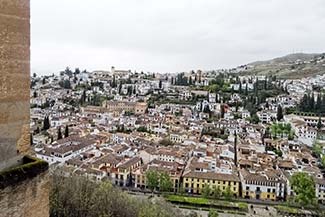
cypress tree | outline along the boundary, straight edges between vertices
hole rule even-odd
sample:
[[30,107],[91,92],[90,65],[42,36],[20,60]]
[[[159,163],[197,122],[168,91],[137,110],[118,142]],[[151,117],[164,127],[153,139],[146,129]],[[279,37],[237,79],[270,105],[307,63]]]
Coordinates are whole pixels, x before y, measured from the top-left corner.
[[224,118],[225,110],[225,108],[223,104],[221,106],[221,118]]
[[45,116],[43,122],[43,130],[48,130],[50,128],[50,124],[49,117],[47,116]]
[[277,111],[277,120],[280,121],[283,119],[283,110],[281,106],[279,105],[278,104]]
[[322,127],[322,121],[320,115],[319,118],[317,125],[317,129],[318,127],[319,131]]
[[65,138],[69,136],[69,129],[67,124],[65,128],[65,134],[64,132]]
[[115,75],[113,75],[112,86],[111,84],[112,88],[116,88],[117,87]]
[[57,138],[58,136],[57,140],[63,139],[62,138],[61,126],[60,128],[59,126],[58,130],[58,134]]
[[30,133],[30,145],[33,146],[33,135],[34,134]]

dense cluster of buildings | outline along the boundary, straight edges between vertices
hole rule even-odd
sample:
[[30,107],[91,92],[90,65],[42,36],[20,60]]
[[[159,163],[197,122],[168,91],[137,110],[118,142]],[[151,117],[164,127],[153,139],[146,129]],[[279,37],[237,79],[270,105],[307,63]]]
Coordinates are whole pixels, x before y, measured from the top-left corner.
[[[242,91],[254,91],[254,84],[267,79],[266,77],[239,76],[229,75],[222,80],[227,84],[229,98],[209,89],[216,73],[211,76],[211,72],[190,72],[177,77],[171,74],[156,74],[132,72],[113,68],[110,72],[98,71],[92,73],[66,70],[59,76],[33,77],[31,93],[31,125],[34,147],[36,156],[49,162],[52,168],[60,167],[64,173],[87,176],[96,180],[108,180],[118,186],[147,189],[146,172],[152,170],[167,173],[172,180],[172,191],[182,191],[192,194],[201,194],[206,185],[213,191],[227,192],[231,196],[262,200],[286,200],[295,194],[290,185],[290,177],[297,172],[306,172],[314,178],[317,199],[321,202],[325,201],[325,180],[320,167],[322,157],[325,153],[324,138],[324,128],[317,128],[319,120],[325,127],[325,121],[316,116],[284,113],[282,119],[278,120],[279,105],[284,110],[296,107],[305,92],[312,90],[312,78],[296,81],[286,81],[268,80],[269,85],[279,85],[291,91],[266,98],[264,102],[259,104],[255,115],[245,107]],[[315,143],[320,144],[321,152],[319,156],[315,156],[312,147]],[[49,129],[43,129],[45,117],[49,117]],[[190,81],[190,85],[177,85],[176,79],[181,79],[184,84]],[[252,121],[252,115],[259,117],[256,123]],[[325,81],[324,75],[317,80]]]

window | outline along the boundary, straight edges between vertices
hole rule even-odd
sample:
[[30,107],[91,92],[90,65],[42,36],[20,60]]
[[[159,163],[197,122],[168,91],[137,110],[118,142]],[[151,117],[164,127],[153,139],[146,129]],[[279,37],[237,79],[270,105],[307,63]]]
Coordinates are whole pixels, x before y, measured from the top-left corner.
[[246,190],[249,190],[249,186],[246,186]]
[[270,193],[271,191],[270,187],[269,189],[268,187],[267,192]]

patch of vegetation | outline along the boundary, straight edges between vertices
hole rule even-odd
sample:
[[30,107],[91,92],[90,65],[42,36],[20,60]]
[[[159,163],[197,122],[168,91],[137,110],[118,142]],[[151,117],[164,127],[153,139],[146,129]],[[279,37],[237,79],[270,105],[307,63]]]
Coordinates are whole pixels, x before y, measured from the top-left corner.
[[42,160],[28,156],[24,156],[22,160],[22,164],[8,169],[0,172],[0,189],[2,189],[8,186],[17,184],[27,179],[29,179],[35,177],[39,174],[47,170],[48,170],[48,163]]
[[173,217],[184,216],[178,210],[162,200],[156,198],[151,201],[147,199],[141,199],[138,197],[134,198],[123,192],[118,188],[112,186],[111,182],[93,182],[83,177],[78,177],[74,176],[70,177],[63,177],[57,174],[53,174],[53,183],[50,194],[50,217],[75,217],[84,216],[91,217],[106,216],[133,217]]
[[278,212],[289,214],[296,214],[300,213],[300,210],[296,208],[287,206],[279,205],[275,206],[275,207]]
[[175,195],[166,195],[165,197],[167,201],[171,202],[172,203],[184,205],[197,207],[221,209],[232,210],[238,211],[247,212],[248,208],[248,205],[244,203],[238,203],[226,201],[219,200],[215,200],[199,197],[190,197]]

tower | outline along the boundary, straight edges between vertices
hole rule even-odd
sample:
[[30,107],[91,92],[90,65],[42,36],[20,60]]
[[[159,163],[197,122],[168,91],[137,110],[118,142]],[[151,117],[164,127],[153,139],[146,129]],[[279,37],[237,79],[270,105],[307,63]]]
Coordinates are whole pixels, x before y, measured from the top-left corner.
[[30,69],[30,0],[1,0],[0,3],[0,105],[0,217],[24,216],[25,217],[45,217],[49,215],[49,189],[48,164],[32,157],[28,156],[30,150],[29,117]]

